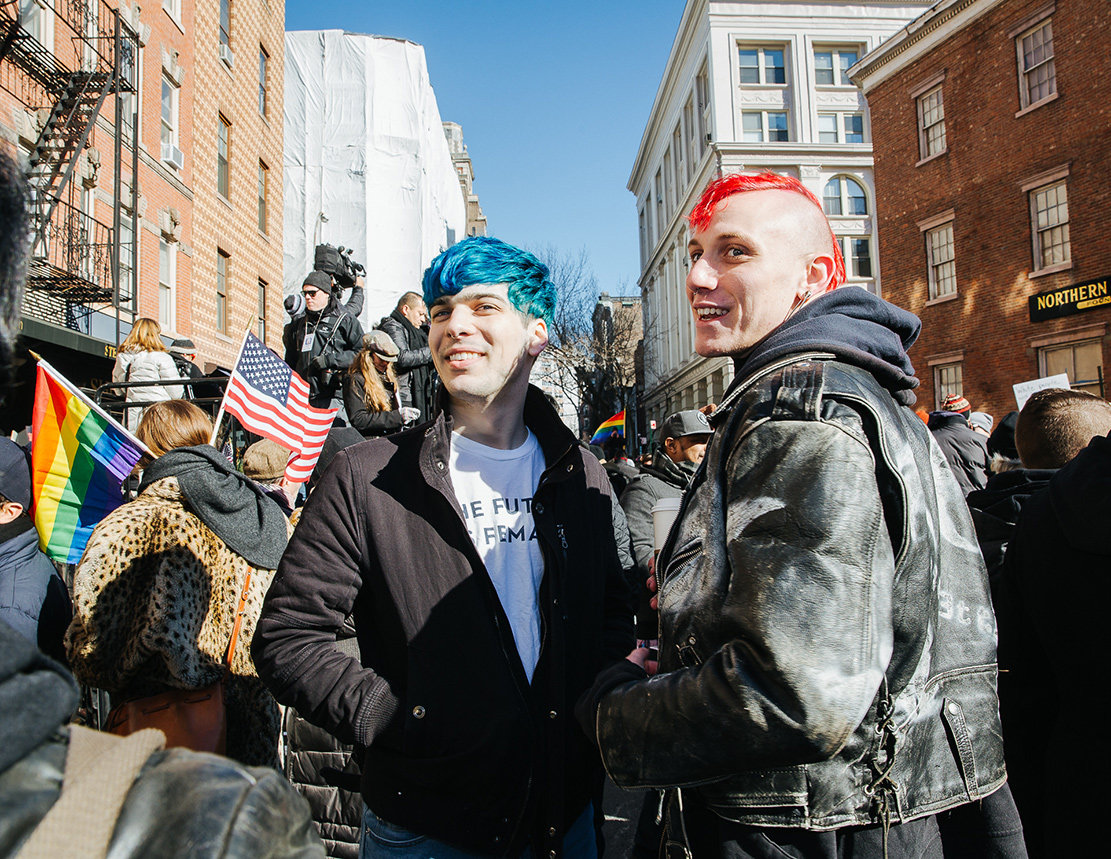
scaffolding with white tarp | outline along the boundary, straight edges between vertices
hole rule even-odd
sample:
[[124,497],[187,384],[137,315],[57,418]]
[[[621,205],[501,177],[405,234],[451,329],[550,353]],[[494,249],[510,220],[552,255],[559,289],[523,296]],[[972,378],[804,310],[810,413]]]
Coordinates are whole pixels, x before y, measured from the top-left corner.
[[391,311],[403,291],[420,291],[420,277],[433,256],[465,236],[466,209],[426,65],[423,47],[405,40],[328,30],[286,33],[284,148],[284,292],[296,292],[312,266],[315,245],[324,242],[351,247],[356,260],[366,264],[366,299],[360,318],[367,329]]

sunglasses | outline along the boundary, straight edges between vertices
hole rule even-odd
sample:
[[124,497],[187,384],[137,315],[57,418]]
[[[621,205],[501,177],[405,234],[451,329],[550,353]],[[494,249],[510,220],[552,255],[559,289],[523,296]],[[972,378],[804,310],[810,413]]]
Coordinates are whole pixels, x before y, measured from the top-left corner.
[[310,297],[314,296],[320,292],[320,290],[313,289],[311,290],[302,290],[301,294],[305,297]]

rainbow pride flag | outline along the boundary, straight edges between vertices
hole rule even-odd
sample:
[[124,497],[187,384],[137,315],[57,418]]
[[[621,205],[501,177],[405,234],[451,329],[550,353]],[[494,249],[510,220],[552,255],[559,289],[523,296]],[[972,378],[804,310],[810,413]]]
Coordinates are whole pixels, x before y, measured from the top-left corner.
[[133,435],[73,386],[45,361],[38,361],[32,426],[32,484],[34,519],[43,551],[56,562],[75,563],[80,559],[94,526],[122,503],[121,484],[147,449]]
[[612,437],[619,437],[624,438],[625,411],[622,410],[602,423],[598,428],[590,441],[590,444],[599,444],[603,443]]

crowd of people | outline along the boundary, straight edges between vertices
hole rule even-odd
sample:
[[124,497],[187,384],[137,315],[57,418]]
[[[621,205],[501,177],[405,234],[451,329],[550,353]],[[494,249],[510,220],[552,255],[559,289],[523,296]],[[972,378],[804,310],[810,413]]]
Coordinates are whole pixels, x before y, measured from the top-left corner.
[[[916,317],[844,282],[844,264],[819,202],[793,178],[730,174],[711,183],[690,216],[688,291],[699,355],[733,359],[736,379],[720,402],[666,416],[650,455],[637,465],[617,446],[595,457],[528,379],[547,343],[558,287],[534,255],[490,237],[468,238],[442,252],[374,330],[361,329],[361,281],[344,304],[330,274],[313,270],[288,306],[284,360],[309,382],[311,404],[339,412],[305,492],[285,474],[290,451],[269,439],[249,446],[238,469],[212,444],[212,419],[190,399],[211,399],[188,340],[165,347],[156,322],[140,318],[120,348],[113,379],[126,384],[127,422],[147,448],[136,493],[95,526],[69,587],[37,546],[27,451],[0,439],[0,855],[85,855],[74,843],[95,837],[100,854],[250,856],[595,858],[603,853],[604,781],[646,791],[634,845],[608,846],[638,857],[1007,857],[1066,855],[1087,849],[1090,825],[1075,823],[1074,786],[1097,788],[1098,771],[1077,750],[1099,747],[1094,728],[1075,719],[1067,693],[1091,676],[1109,545],[1100,524],[1111,484],[1111,403],[1082,391],[1043,390],[998,422],[954,394],[934,413],[914,412],[916,378],[907,354],[921,327]],[[74,722],[79,684],[111,697],[111,728],[169,694],[218,690],[227,722],[215,754],[176,747],[140,723],[109,736]],[[6,158],[0,160],[0,360],[10,354],[23,262],[26,191]],[[653,511],[667,500],[678,510],[662,546],[654,530]],[[96,836],[77,831],[75,807],[108,822]]]

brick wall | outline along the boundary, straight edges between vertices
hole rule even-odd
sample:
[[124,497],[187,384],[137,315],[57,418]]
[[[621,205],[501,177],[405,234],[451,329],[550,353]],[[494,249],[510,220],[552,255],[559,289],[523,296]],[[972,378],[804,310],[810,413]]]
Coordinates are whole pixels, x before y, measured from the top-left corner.
[[[1036,344],[1053,336],[1103,336],[1103,368],[1111,366],[1108,331],[1111,307],[1031,324],[1026,300],[1031,294],[1111,275],[1111,233],[1104,226],[1111,199],[1111,106],[1104,83],[1111,78],[1111,55],[1094,48],[1111,25],[1111,6],[1104,0],[1061,0],[1052,16],[1058,98],[1017,117],[1020,106],[1015,40],[1009,32],[1047,5],[1044,0],[1013,0],[1002,4],[871,90],[868,95],[874,144],[878,226],[884,298],[916,313],[923,321],[922,335],[910,353],[922,382],[918,404],[933,409],[934,391],[929,359],[963,351],[963,391],[975,408],[1000,417],[1015,407],[1011,384],[1040,376]],[[1033,265],[1029,202],[1022,183],[1042,172],[1066,164],[1072,268],[1032,278]],[[929,305],[925,238],[917,223],[953,209],[957,298]],[[948,152],[916,167],[919,158],[916,103],[911,93],[942,71]]]

